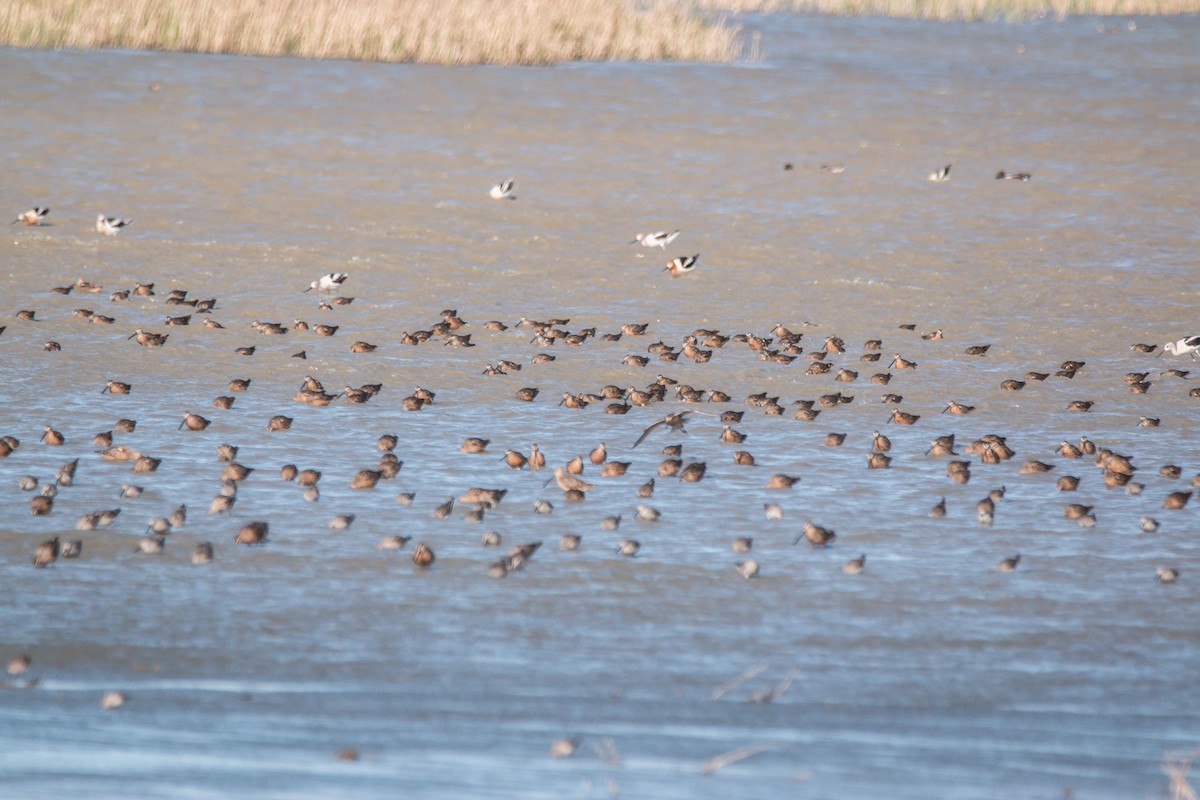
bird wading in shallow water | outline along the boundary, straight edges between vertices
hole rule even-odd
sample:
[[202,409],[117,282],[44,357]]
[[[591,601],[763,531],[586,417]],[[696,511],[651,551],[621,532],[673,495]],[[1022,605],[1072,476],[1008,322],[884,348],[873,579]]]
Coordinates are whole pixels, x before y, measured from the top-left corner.
[[329,292],[340,288],[343,283],[348,279],[349,273],[330,273],[320,277],[318,280],[311,282],[309,287],[304,292],[315,290],[319,292]]
[[1200,348],[1200,336],[1185,337],[1173,342],[1166,343],[1156,357],[1161,357],[1164,352],[1175,356],[1190,355],[1193,359],[1200,358],[1197,353]]
[[669,271],[671,277],[676,277],[692,271],[696,268],[698,262],[699,254],[691,256],[682,256],[670,260],[663,271]]

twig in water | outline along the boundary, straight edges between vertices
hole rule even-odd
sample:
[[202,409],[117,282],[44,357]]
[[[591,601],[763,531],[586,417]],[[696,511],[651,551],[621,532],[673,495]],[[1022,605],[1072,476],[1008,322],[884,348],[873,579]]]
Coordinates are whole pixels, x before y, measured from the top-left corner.
[[714,757],[704,762],[702,769],[702,774],[711,775],[721,768],[754,755],[770,748],[772,744],[760,743],[739,748]]
[[799,668],[795,667],[789,673],[785,679],[772,689],[754,693],[748,696],[747,702],[756,703],[770,703],[777,697],[781,696],[790,686],[799,673]]
[[712,691],[711,700],[717,700],[729,691],[739,686],[743,683],[759,674],[768,666],[768,662],[761,662],[748,668],[731,680]]
[[1197,794],[1188,781],[1188,773],[1195,758],[1200,755],[1200,747],[1184,753],[1166,753],[1161,768],[1170,778],[1169,785],[1171,800],[1200,800]]

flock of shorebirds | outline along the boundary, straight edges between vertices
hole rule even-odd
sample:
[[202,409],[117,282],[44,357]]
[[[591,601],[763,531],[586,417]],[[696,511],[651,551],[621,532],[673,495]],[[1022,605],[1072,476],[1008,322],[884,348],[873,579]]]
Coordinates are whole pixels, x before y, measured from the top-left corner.
[[[883,338],[865,340],[859,356],[849,358],[846,341],[834,334],[815,341],[779,323],[762,335],[697,329],[674,345],[660,340],[625,356],[623,365],[646,368],[651,361],[707,363],[722,348],[743,348],[759,361],[786,365],[801,360],[805,376],[823,376],[843,390],[855,383],[886,387],[895,373],[918,370],[919,363],[898,353],[882,362]],[[674,402],[675,408],[644,427],[628,449],[630,453],[657,433],[685,434],[692,418],[710,416],[721,423],[720,441],[738,446],[749,436],[736,428],[748,412],[812,422],[829,410],[856,400],[840,390],[789,402],[760,391],[738,399],[721,390],[697,388],[660,375],[645,386],[607,386],[562,394],[557,404],[567,410],[601,406],[605,414],[624,415],[637,408]],[[52,514],[59,491],[70,487],[82,460],[127,461],[134,475],[152,475],[162,461],[114,438],[135,429],[135,420],[123,419],[91,439],[94,450],[66,461],[49,482],[22,475],[18,488],[33,493],[28,512],[37,516]],[[587,467],[604,479],[635,473],[632,462],[612,459],[604,443],[559,465],[549,465],[536,443],[525,453],[506,449],[502,464],[512,470],[549,470],[566,503],[582,501],[595,484],[582,476]],[[1104,484],[1134,495],[1142,492],[1133,456],[1100,447],[1083,435],[1077,443],[1062,441],[1058,448],[1059,464],[1027,459],[1018,474],[1042,473],[1092,458]],[[556,360],[549,350],[646,336],[650,323],[628,323],[615,332],[599,334],[595,328],[567,329],[570,319],[520,319],[515,325],[528,331],[534,351],[527,363],[540,364]],[[934,437],[925,456],[946,459],[946,479],[961,485],[970,481],[974,464],[955,448],[983,464],[1001,464],[1015,457],[1004,436],[992,434],[964,444],[951,434]],[[710,475],[708,463],[683,459],[683,444],[671,443],[662,449],[663,460],[637,485],[635,521],[655,521],[660,513],[648,503],[662,478],[695,484]],[[435,325],[397,337],[401,347],[440,341],[444,346],[475,347],[468,324],[455,309],[445,309]],[[221,484],[208,509],[208,514],[232,514],[242,482],[256,469],[238,463],[236,444],[220,444]],[[313,407],[371,402],[384,387],[373,383],[332,392],[310,375],[291,399]],[[456,502],[468,521],[479,522],[504,499],[508,489],[475,487],[433,509],[435,519],[450,517]],[[402,463],[394,452],[402,438],[386,433],[375,443],[382,454],[378,465],[357,471],[349,487],[368,490],[399,473]],[[214,319],[219,300],[193,298],[178,288],[166,295],[165,304],[191,313],[164,317],[165,326],[189,325],[194,313],[209,328],[226,328]],[[188,508],[182,504],[167,516],[150,518],[136,551],[150,555],[161,553],[171,531],[186,525]],[[60,559],[81,558],[85,540],[54,537],[34,547],[33,565],[45,569]],[[1069,359],[1055,371],[1032,371],[1000,382],[998,390],[1011,393],[1051,378],[1071,380],[1086,364]],[[321,276],[302,291],[316,294],[321,309],[350,304],[354,298],[337,296],[350,275],[336,272]],[[525,566],[542,544],[537,541],[517,545],[489,566],[489,574],[501,578]],[[1130,349],[1145,355],[1200,356],[1200,335],[1162,345],[1135,343]],[[254,320],[250,325],[262,335],[283,335],[293,328],[333,337],[341,326],[309,324],[298,319],[292,325]],[[867,469],[888,469],[893,459],[891,439],[876,429],[868,438]],[[319,500],[321,471],[280,465],[280,478],[304,486],[306,500]],[[805,520],[794,541],[829,548],[837,536],[833,529]],[[268,521],[246,521],[232,538],[235,544],[264,545],[270,538]],[[113,525],[123,511],[114,507],[80,515],[74,527],[84,532]],[[889,410],[888,424],[916,425],[923,416],[900,409],[904,397],[891,391],[880,397]],[[975,507],[979,524],[990,525],[1005,493],[1002,488],[990,491]],[[663,250],[681,235],[677,230],[639,234],[629,243]],[[232,407],[239,392],[249,391],[251,379],[235,377],[212,405],[221,411]],[[112,303],[156,297],[154,283],[142,283],[109,294]],[[127,338],[146,348],[170,347],[169,334],[137,328]],[[419,411],[435,403],[435,393],[419,387],[397,403],[405,411]],[[1068,502],[1063,515],[1085,527],[1096,524],[1095,507]],[[80,278],[74,284],[47,289],[52,295],[99,294],[104,288]],[[1122,382],[1129,392],[1145,394],[1151,386],[1152,372],[1126,373]],[[417,542],[410,551],[413,564],[426,569],[436,561],[431,543]],[[521,360],[502,359],[484,366],[483,375],[510,375],[523,369]],[[188,409],[178,425],[179,431],[204,432],[212,420]],[[674,277],[695,270],[699,256],[672,257],[665,268]],[[65,447],[68,437],[48,423],[40,439],[41,447]],[[50,209],[36,206],[12,220],[31,226],[42,225]],[[1193,491],[1180,489],[1163,497],[1164,510],[1186,507]],[[789,490],[800,477],[779,473],[767,478],[766,489]],[[96,230],[114,236],[129,220],[98,216]],[[377,543],[380,550],[403,550],[410,537],[389,533]],[[0,457],[19,457],[22,443],[11,435],[0,438]],[[195,565],[213,562],[215,546],[202,541],[191,555]],[[461,445],[463,453],[486,453],[491,440],[470,436]],[[509,179],[492,187],[492,199],[515,199],[515,182]],[[94,324],[114,325],[116,319],[86,308],[73,313]],[[949,400],[941,413],[958,416],[974,413],[976,406]],[[1062,473],[1055,484],[1060,492],[1076,491],[1082,477]],[[513,393],[518,402],[536,402],[543,389],[528,385]],[[736,536],[729,547],[738,555],[753,552],[753,537]],[[293,418],[276,414],[265,425],[268,432],[289,430]],[[642,545],[626,537],[615,544],[617,553],[635,557]],[[732,452],[734,466],[754,466],[757,459],[747,448]],[[734,566],[744,578],[758,576],[759,564],[749,557]],[[903,324],[917,342],[944,339],[940,328],[915,337],[916,324]],[[330,529],[346,530],[354,523],[355,514],[340,514],[329,521]],[[842,570],[853,575],[866,569],[866,553],[847,561]],[[108,380],[102,393],[128,394],[132,387],[123,381]],[[962,350],[963,357],[985,357],[992,346],[978,343]],[[1159,566],[1157,579],[1168,584],[1180,576],[1175,566]],[[600,519],[601,530],[617,531],[623,517],[611,514]],[[558,544],[563,551],[579,548],[582,537],[567,533]],[[118,492],[122,499],[138,498],[143,488],[128,482]],[[833,431],[824,437],[825,446],[841,447],[848,434]],[[1167,479],[1181,478],[1183,467],[1168,464],[1157,471]],[[784,518],[780,503],[765,504],[767,519]],[[380,346],[356,340],[350,351],[369,354]],[[1022,559],[1017,553],[996,566],[1011,573]],[[487,331],[506,331],[510,325],[495,319],[481,326]],[[1066,409],[1086,413],[1093,401],[1075,400]],[[944,497],[928,511],[933,518],[947,514]],[[500,534],[488,531],[483,538],[484,546],[500,546]],[[552,502],[538,499],[532,513],[551,513]],[[1141,521],[1142,531],[1156,531],[1158,521],[1146,515]],[[18,320],[40,322],[35,310],[21,310]],[[1159,425],[1161,420],[1142,415],[1137,423],[1145,428]],[[929,176],[929,180],[947,180],[950,164]],[[1160,376],[1187,377],[1187,370],[1169,369]],[[61,344],[48,339],[44,350],[60,352]],[[412,493],[400,493],[399,503],[413,503]],[[250,356],[256,347],[240,347],[236,352]]]

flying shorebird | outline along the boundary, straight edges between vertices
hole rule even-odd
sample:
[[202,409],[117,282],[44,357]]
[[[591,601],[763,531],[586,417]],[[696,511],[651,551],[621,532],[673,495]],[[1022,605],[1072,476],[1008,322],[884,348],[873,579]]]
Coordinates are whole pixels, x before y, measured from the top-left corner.
[[694,270],[698,261],[699,254],[691,256],[682,256],[670,260],[663,271],[669,271],[672,278]]
[[112,217],[106,217],[102,214],[98,214],[96,220],[96,231],[108,236],[116,236],[121,228],[128,226],[133,221]]
[[17,216],[10,224],[15,224],[18,222],[22,222],[27,225],[31,226],[40,225],[42,220],[47,216],[50,210],[48,207],[35,207],[24,212]]
[[629,244],[640,244],[644,247],[658,247],[663,249],[680,235],[681,230],[676,230],[672,232],[660,231],[654,233],[640,234],[636,234],[635,239]]
[[634,448],[644,441],[651,432],[658,427],[664,425],[668,426],[673,431],[678,431],[682,433],[686,433],[684,426],[690,414],[703,414],[709,416],[720,416],[707,412],[697,411],[689,409],[681,411],[669,413],[664,417],[648,426],[644,430],[632,447]]
[[516,195],[514,194],[515,184],[515,179],[510,178],[493,186],[488,194],[492,199],[499,200],[505,199],[516,200]]
[[309,288],[304,290],[306,292],[313,290],[324,292],[332,291],[340,288],[341,286],[349,277],[348,273],[329,273],[315,281],[311,282]]
[[944,182],[948,181],[951,168],[951,164],[947,164],[942,168],[928,175],[927,180],[931,182]]
[[1166,343],[1156,357],[1160,357],[1165,352],[1178,356],[1189,354],[1194,358],[1200,358],[1197,353],[1200,348],[1200,336],[1189,336],[1173,342]]

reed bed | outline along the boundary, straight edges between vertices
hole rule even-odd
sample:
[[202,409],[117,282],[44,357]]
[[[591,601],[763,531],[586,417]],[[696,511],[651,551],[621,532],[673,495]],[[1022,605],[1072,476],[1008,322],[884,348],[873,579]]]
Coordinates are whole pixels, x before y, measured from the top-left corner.
[[445,64],[547,64],[566,61],[603,61],[608,60],[729,62],[741,56],[740,30],[714,14],[701,14],[674,0],[391,0],[71,0],[10,0],[0,5],[0,46],[78,49],[109,48],[182,51]]
[[1005,20],[1014,21],[1045,18],[1062,19],[1074,15],[1119,16],[1150,15],[1179,15],[1200,13],[1200,0],[705,0],[706,4],[731,11],[769,13],[789,11],[847,16],[872,16],[951,21],[982,21]]

